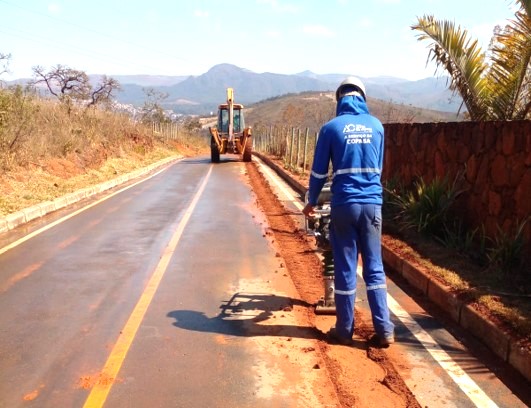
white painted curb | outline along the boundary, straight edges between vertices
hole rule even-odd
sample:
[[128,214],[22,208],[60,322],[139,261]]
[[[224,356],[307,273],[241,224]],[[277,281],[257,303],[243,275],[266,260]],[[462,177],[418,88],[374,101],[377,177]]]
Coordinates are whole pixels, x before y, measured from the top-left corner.
[[86,188],[46,202],[40,203],[0,218],[0,233],[6,232],[40,217],[94,195],[105,191],[131,180],[147,174],[156,169],[181,158],[181,156],[172,156],[161,160],[146,167],[118,177],[91,187]]

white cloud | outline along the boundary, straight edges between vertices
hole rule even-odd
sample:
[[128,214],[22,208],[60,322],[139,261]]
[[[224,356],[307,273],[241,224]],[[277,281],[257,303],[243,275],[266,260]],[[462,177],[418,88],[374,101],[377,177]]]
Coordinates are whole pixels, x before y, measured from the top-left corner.
[[146,17],[145,17],[148,23],[152,25],[157,25],[159,22],[159,15],[157,11],[155,10],[150,10],[146,13]]
[[[488,48],[491,39],[493,35],[493,31],[496,24],[483,24],[474,26],[467,30],[469,36],[472,40],[477,39],[480,45],[484,51]],[[501,22],[496,23],[503,26],[508,22],[505,22],[500,21]]]
[[282,37],[282,36],[281,32],[277,31],[267,31],[266,33],[265,31],[265,36],[269,38],[277,39]]
[[273,10],[273,11],[281,13],[296,13],[300,10],[299,9],[298,7],[292,4],[284,3],[279,0],[257,0],[257,4],[262,4],[269,5]]
[[59,13],[61,9],[59,5],[60,4],[54,3],[49,3],[47,9],[48,7],[48,11],[52,14],[57,14]]
[[335,36],[335,33],[326,27],[321,25],[307,25],[303,27],[303,32],[306,34],[313,36],[325,37],[329,38]]
[[368,28],[373,26],[373,20],[367,17],[363,17],[359,22],[360,26],[364,28]]
[[208,11],[200,10],[195,10],[193,15],[199,18],[207,18],[209,17],[209,13]]

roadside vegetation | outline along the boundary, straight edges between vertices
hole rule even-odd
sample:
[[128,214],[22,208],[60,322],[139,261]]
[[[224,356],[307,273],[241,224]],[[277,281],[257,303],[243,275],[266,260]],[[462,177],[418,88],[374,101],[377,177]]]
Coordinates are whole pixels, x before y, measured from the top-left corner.
[[384,184],[384,230],[393,238],[404,241],[400,249],[415,259],[437,277],[459,294],[461,298],[470,302],[476,302],[487,310],[492,317],[496,318],[521,339],[528,342],[531,340],[531,271],[525,260],[524,247],[523,228],[531,219],[522,220],[513,231],[506,232],[500,227],[495,237],[487,237],[481,227],[472,229],[466,227],[457,212],[457,199],[461,193],[456,187],[456,181],[442,180],[436,179],[426,184],[422,178],[407,188],[392,180],[388,181]]
[[[39,68],[40,72],[56,95],[46,98],[39,96],[35,86],[24,87],[16,86],[7,88],[0,86],[0,217],[41,202],[53,199],[76,190],[103,182],[170,156],[186,156],[207,150],[207,141],[198,131],[195,122],[172,124],[164,115],[159,103],[161,96],[150,93],[146,100],[146,104],[134,117],[129,113],[118,111],[111,101],[112,89],[118,85],[111,79],[104,78],[102,83],[93,88],[86,82],[86,74],[59,66],[47,73]],[[10,55],[0,54],[4,73]],[[180,130],[166,133],[165,129],[176,129]],[[156,130],[153,125],[153,120],[158,120]],[[104,95],[99,95],[98,90],[104,90]]]
[[[458,217],[451,213],[452,204],[460,193],[446,180],[436,180],[428,185],[420,180],[407,191],[403,186],[388,185],[386,190],[392,219],[408,231],[414,230],[418,233],[438,242],[443,246],[472,261],[470,269],[460,271],[459,275],[466,283],[468,296],[477,301],[517,331],[528,344],[531,339],[531,266],[524,262],[523,228],[531,221],[531,216],[519,221],[513,231],[504,231],[500,226],[495,237],[486,237],[481,227],[471,230],[466,228]],[[429,43],[428,60],[435,62],[437,68],[448,75],[450,88],[461,96],[470,119],[475,121],[531,119],[531,2],[527,0],[515,0],[516,9],[515,16],[504,27],[496,26],[487,53],[478,45],[478,41],[470,37],[466,29],[455,25],[454,21],[438,20],[432,15],[420,16],[410,28],[417,32],[417,40]]]

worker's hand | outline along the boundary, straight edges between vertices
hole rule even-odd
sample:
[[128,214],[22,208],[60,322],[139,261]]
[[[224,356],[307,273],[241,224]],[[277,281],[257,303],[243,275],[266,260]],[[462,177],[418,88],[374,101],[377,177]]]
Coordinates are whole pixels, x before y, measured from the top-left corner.
[[305,216],[311,218],[315,217],[316,214],[314,210],[314,206],[312,206],[309,202],[303,209],[302,211]]

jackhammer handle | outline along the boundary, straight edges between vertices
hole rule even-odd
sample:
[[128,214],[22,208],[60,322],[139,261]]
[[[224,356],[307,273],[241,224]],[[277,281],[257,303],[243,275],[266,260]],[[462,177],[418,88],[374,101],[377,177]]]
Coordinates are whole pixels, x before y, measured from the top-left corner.
[[328,210],[324,210],[314,209],[313,211],[315,214],[315,216],[311,217],[306,217],[309,218],[322,218],[320,217],[324,215],[326,216],[330,214],[330,211]]

